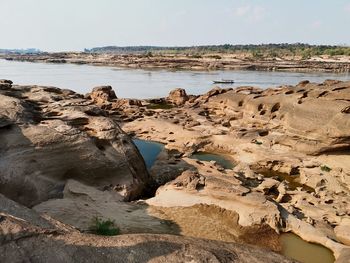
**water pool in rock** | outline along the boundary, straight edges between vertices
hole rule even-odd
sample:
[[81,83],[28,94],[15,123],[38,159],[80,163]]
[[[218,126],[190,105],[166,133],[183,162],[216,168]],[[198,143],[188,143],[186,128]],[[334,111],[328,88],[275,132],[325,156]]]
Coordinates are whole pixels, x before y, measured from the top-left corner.
[[163,144],[157,142],[144,140],[138,139],[133,139],[134,144],[135,144],[143,158],[146,164],[147,169],[150,169],[153,165],[161,151],[163,150],[164,146]]
[[331,250],[321,245],[316,244],[305,241],[298,236],[292,233],[283,233],[280,238],[282,246],[282,254],[289,258],[295,259],[302,263],[334,263],[335,259]]
[[216,154],[204,152],[196,152],[198,153],[194,153],[190,158],[195,159],[202,161],[215,161],[221,166],[226,169],[230,169],[234,168],[234,163],[226,157]]

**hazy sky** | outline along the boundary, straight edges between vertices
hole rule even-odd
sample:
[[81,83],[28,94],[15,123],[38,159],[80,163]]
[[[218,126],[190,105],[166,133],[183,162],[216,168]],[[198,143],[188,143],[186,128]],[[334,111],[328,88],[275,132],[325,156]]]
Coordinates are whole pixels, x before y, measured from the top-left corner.
[[110,45],[155,45],[168,46],[212,44],[229,44],[300,42],[315,44],[350,44],[350,0],[0,0],[0,48],[22,48],[33,47],[48,51],[71,50],[80,50],[92,47]]

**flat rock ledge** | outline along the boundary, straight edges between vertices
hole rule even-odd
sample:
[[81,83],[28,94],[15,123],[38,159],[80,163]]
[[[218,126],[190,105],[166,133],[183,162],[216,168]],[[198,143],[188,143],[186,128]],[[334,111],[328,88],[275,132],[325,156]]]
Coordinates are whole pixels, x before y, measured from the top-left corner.
[[272,252],[246,245],[213,241],[170,235],[158,235],[146,234],[124,235],[113,237],[103,237],[87,234],[82,234],[74,228],[63,224],[48,217],[44,218],[32,210],[22,206],[0,195],[0,248],[1,262],[25,262],[42,263],[46,262],[59,263],[75,261],[80,262],[152,262],[226,262],[249,263],[247,262],[286,263],[293,262],[280,255]]

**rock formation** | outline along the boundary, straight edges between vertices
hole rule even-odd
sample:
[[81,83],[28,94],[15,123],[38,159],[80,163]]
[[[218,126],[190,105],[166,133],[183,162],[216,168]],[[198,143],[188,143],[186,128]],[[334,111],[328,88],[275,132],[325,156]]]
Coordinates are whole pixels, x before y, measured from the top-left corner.
[[[350,97],[350,82],[328,80],[320,84],[304,81],[295,86],[283,86],[264,90],[253,87],[241,87],[234,89],[215,89],[203,95],[187,101],[185,105],[169,109],[154,109],[152,115],[146,115],[133,121],[125,122],[122,126],[125,131],[145,139],[164,143],[169,152],[175,151],[180,154],[170,156],[168,162],[164,161],[162,156],[155,164],[151,175],[159,182],[181,176],[159,188],[155,197],[147,200],[148,204],[158,207],[168,207],[162,218],[177,220],[171,211],[180,206],[189,208],[199,204],[215,205],[227,211],[239,213],[239,226],[246,227],[267,223],[270,228],[280,232],[292,231],[307,241],[321,244],[331,249],[339,262],[346,262],[350,250],[344,229],[348,226],[350,185],[350,116],[348,112]],[[232,170],[223,169],[215,163],[191,160],[187,157],[198,151],[211,152],[227,155],[235,161],[236,167]]]
[[100,105],[104,104],[106,102],[113,101],[111,100],[117,99],[117,97],[111,86],[99,86],[94,88],[93,88],[92,92],[89,94],[88,95],[93,101],[95,104]]
[[52,198],[61,197],[67,179],[72,178],[102,189],[106,187],[116,190],[124,200],[133,199],[141,194],[147,186],[150,178],[146,170],[143,160],[131,140],[112,119],[106,117],[106,113],[90,101],[71,91],[50,87],[28,86],[11,86],[10,81],[1,81],[0,89],[0,192],[12,199],[28,206],[32,206]]
[[87,64],[102,66],[129,67],[127,68],[169,69],[180,70],[178,69],[195,70],[248,70],[271,71],[308,72],[331,72],[344,73],[350,71],[350,63],[348,57],[343,61],[340,61],[336,58],[322,59],[318,56],[315,61],[311,59],[305,60],[301,58],[270,58],[242,57],[240,53],[235,56],[229,53],[221,53],[219,59],[211,54],[205,54],[199,57],[189,56],[185,54],[155,54],[151,57],[143,54],[115,54],[103,53],[99,54],[93,53],[75,52],[63,52],[59,53],[28,54],[5,54],[0,56],[8,60],[27,61],[33,62],[60,63]]
[[282,263],[293,262],[278,254],[246,245],[242,245],[183,237],[172,235],[154,235],[150,234],[124,235],[113,237],[104,237],[88,234],[83,234],[72,227],[61,223],[47,216],[43,217],[32,210],[22,206],[0,195],[0,248],[1,262],[50,262],[54,263],[75,261],[82,262],[177,262],[229,262],[246,263],[251,262]]
[[189,99],[187,95],[185,90],[183,89],[177,88],[179,89],[172,90],[169,94],[169,95],[166,100],[169,102],[174,104],[178,106],[181,105],[182,105]]
[[[292,231],[308,242],[318,243],[332,250],[338,263],[347,263],[350,253],[348,233],[350,204],[350,113],[350,82],[326,81],[320,84],[304,81],[295,86],[284,86],[264,90],[253,87],[241,87],[234,89],[216,88],[201,96],[190,96],[180,89],[171,92],[168,98],[143,101],[139,100],[117,99],[111,87],[99,87],[85,97],[72,91],[49,87],[12,85],[11,81],[1,80],[0,88],[0,194],[33,209],[27,209],[0,195],[1,255],[19,261],[28,258],[33,261],[42,262],[48,254],[52,255],[52,262],[68,261],[77,253],[81,259],[126,260],[142,263],[145,258],[151,262],[205,261],[222,262],[288,262],[279,255],[246,245],[253,244],[280,252],[279,233]],[[122,129],[132,136],[164,143],[165,147],[148,173],[143,160],[128,135]],[[122,234],[148,233],[105,238],[79,233],[89,229],[89,221],[95,216],[115,220],[120,226]],[[206,152],[222,155],[235,164],[234,168],[226,169],[217,161],[199,160],[193,153]],[[123,201],[152,193],[159,186],[153,198],[127,203]],[[168,236],[163,233],[182,235],[187,237]],[[212,239],[217,241],[204,241],[198,238]],[[244,247],[231,242],[244,243]]]
[[[265,138],[273,137],[274,144],[286,146],[296,151],[316,155],[325,152],[338,151],[350,147],[350,115],[346,112],[349,106],[350,96],[350,82],[325,81],[323,84],[306,83],[301,83],[295,87],[289,86],[284,86],[277,89],[255,90],[250,91],[245,88],[241,88],[228,92],[223,95],[214,97],[206,106],[216,113],[231,119],[230,124],[235,125],[239,124],[249,129],[246,133],[254,131],[258,133],[260,128],[260,134],[265,133],[267,137]],[[272,135],[267,134],[270,130],[275,133]],[[282,136],[277,136],[278,132]]]

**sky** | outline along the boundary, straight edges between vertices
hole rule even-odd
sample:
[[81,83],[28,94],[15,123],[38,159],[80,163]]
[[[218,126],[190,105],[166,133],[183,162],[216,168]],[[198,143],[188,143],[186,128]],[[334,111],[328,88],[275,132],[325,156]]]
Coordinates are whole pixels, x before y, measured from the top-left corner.
[[313,44],[350,45],[349,27],[350,23],[350,0],[0,0],[0,48],[38,48],[44,51],[77,51],[88,48],[111,45],[124,46],[137,45],[182,46],[218,44],[294,43],[299,42]]

